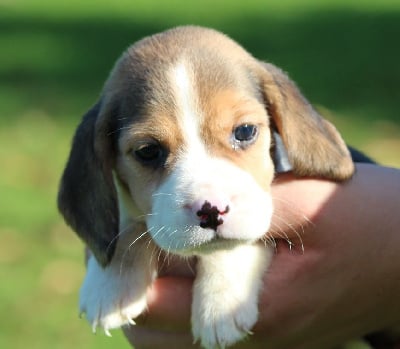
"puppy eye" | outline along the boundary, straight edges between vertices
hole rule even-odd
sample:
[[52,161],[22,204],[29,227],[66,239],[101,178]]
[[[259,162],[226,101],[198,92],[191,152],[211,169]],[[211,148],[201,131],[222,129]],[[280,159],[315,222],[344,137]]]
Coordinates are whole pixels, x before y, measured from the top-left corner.
[[137,150],[134,151],[134,154],[137,159],[144,164],[148,164],[155,165],[162,160],[164,156],[164,152],[162,146],[158,143],[148,143],[150,144],[145,144],[140,146]]
[[252,141],[256,138],[258,131],[257,127],[254,125],[248,124],[244,124],[239,126],[234,129],[234,138],[235,142],[247,142],[247,143]]

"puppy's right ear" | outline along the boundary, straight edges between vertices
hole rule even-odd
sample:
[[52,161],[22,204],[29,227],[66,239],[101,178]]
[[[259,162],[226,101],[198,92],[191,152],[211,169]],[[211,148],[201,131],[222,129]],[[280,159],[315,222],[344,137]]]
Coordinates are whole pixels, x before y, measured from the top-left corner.
[[[318,114],[300,92],[296,85],[279,68],[267,63],[260,63],[261,88],[268,112],[271,118],[271,127],[279,133],[279,138],[275,137],[276,146],[275,150],[285,149],[284,157],[288,166],[282,166],[284,172],[291,169],[296,176],[307,176],[323,178],[339,181],[348,180],[354,172],[354,165],[347,147],[341,136],[334,126]],[[275,158],[275,164],[280,164],[276,160],[280,160],[280,154],[274,153],[279,158]]]
[[113,179],[114,158],[112,139],[110,135],[110,121],[105,118],[99,121],[99,116],[101,109],[101,101],[87,112],[77,130],[74,137],[71,152],[61,180],[58,197],[58,206],[66,221],[86,243],[101,265],[106,266],[110,261],[114,253],[119,229],[119,218],[117,194]]

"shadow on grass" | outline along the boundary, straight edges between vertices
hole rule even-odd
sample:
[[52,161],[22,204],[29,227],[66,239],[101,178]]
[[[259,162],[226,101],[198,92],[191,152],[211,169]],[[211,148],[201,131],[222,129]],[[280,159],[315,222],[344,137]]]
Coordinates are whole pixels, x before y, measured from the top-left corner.
[[[366,121],[382,118],[398,124],[400,120],[398,111],[400,72],[400,46],[397,41],[400,36],[400,13],[360,13],[348,12],[317,12],[279,20],[264,16],[239,17],[226,22],[219,28],[238,41],[257,57],[274,63],[286,70],[300,86],[311,101],[337,111],[365,115]],[[95,100],[108,73],[116,59],[127,46],[142,37],[165,29],[163,23],[142,23],[117,20],[89,19],[85,21],[45,21],[13,18],[0,21],[0,38],[5,56],[0,59],[0,89],[9,98],[1,108],[5,110],[0,117],[3,121],[19,112],[23,108],[28,109],[43,108],[48,115],[59,118],[80,113]]]

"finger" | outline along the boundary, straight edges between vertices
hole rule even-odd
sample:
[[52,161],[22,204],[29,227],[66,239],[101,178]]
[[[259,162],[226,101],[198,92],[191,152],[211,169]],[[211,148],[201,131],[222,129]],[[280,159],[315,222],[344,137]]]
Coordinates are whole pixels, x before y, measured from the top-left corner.
[[128,340],[132,345],[136,349],[157,349],[172,348],[176,349],[199,348],[197,345],[193,345],[193,339],[189,331],[183,332],[170,332],[163,330],[149,329],[144,327],[136,326],[126,327],[123,329],[124,333]]
[[338,188],[338,184],[330,181],[307,178],[292,180],[290,176],[276,179],[271,188],[271,193],[274,205],[274,213],[272,219],[270,236],[279,237],[286,237],[279,234],[283,232],[290,239],[301,236],[303,238],[309,236],[309,233],[313,231],[315,227],[315,221],[322,213],[321,211],[332,198]]
[[152,286],[148,291],[147,295],[148,305],[148,311],[137,320],[137,323],[150,328],[156,328],[166,330],[184,330],[189,331],[190,327],[190,315],[192,292],[193,282],[193,278],[173,277],[162,277],[154,281]]
[[196,261],[195,257],[189,258],[183,258],[180,256],[170,255],[166,256],[161,252],[160,259],[159,257],[160,263],[160,268],[158,273],[159,277],[168,276],[195,277],[195,272],[196,266],[195,268]]

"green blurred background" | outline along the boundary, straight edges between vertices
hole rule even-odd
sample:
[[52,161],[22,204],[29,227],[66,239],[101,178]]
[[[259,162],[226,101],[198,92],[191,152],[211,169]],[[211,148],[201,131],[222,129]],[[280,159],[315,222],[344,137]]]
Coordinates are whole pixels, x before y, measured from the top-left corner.
[[97,98],[103,82],[117,57],[131,43],[144,36],[180,24],[196,24],[210,26],[223,31],[241,43],[257,57],[273,62],[289,72],[311,102],[336,123],[348,142],[358,147],[385,165],[400,166],[400,116],[398,111],[400,100],[400,2],[396,0],[343,0],[215,1],[174,0],[168,1],[136,0],[77,0],[61,1],[39,0],[0,0],[0,276],[0,348],[128,348],[119,330],[109,339],[101,333],[93,335],[85,321],[78,319],[77,294],[83,274],[82,244],[64,224],[57,212],[55,202],[58,180],[67,156],[71,137],[80,117]]

